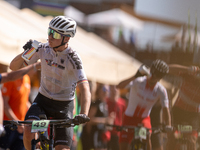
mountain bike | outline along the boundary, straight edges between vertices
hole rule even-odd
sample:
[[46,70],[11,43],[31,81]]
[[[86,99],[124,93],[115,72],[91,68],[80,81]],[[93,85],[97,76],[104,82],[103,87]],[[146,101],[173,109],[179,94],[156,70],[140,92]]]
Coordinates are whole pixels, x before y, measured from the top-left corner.
[[162,132],[166,132],[163,127],[156,128],[152,128],[150,129],[145,127],[141,124],[139,124],[136,126],[122,126],[112,125],[106,124],[106,126],[114,127],[117,131],[121,131],[132,132],[134,133],[134,137],[133,138],[130,146],[130,150],[147,150],[147,141],[148,143],[147,139],[150,133],[151,130],[152,133],[150,134],[157,134]]
[[[68,119],[56,120],[52,120],[42,119],[42,120],[24,121],[20,121],[12,120],[4,121],[5,127],[7,126],[8,127],[12,130],[16,130],[18,128],[16,127],[22,125],[27,126],[31,126],[31,132],[33,132],[38,133],[38,137],[37,139],[33,139],[31,143],[31,149],[34,150],[36,149],[36,145],[39,141],[40,143],[40,149],[43,150],[53,150],[54,136],[54,134],[53,129],[55,125],[60,128],[69,127],[75,127],[75,126],[80,124],[77,119]],[[50,131],[48,137],[47,130],[49,126]]]

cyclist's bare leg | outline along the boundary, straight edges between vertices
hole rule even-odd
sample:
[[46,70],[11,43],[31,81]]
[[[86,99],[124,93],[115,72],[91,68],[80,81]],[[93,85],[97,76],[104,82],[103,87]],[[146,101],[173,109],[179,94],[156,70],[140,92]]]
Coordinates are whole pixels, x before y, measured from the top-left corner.
[[29,126],[25,126],[24,129],[24,133],[23,138],[24,146],[26,150],[31,150],[31,143],[32,139],[36,138],[35,137],[35,133],[31,133],[31,125]]
[[151,135],[150,133],[147,137],[147,150],[152,150],[151,139]]
[[120,143],[120,150],[128,150],[129,144],[124,142]]
[[70,148],[68,146],[64,145],[57,145],[56,147],[55,145],[55,150],[70,150]]

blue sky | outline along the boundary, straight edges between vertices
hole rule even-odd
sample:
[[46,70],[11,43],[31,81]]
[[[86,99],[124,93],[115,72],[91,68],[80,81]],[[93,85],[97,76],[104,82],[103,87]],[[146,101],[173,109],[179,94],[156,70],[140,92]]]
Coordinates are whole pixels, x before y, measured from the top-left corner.
[[[135,11],[139,14],[159,18],[178,21],[188,23],[188,10],[190,13],[190,23],[194,25],[195,25],[196,15],[197,13],[198,27],[200,24],[200,0],[136,0]],[[152,24],[145,24],[145,28],[143,31],[137,32],[138,38],[138,44],[142,47],[144,47],[145,42],[149,41],[153,42],[155,47],[167,49],[171,47],[172,43],[160,42],[160,38],[165,35],[169,35],[178,32],[178,30],[176,29],[171,28],[167,26],[163,26]],[[144,42],[139,42],[142,41]]]

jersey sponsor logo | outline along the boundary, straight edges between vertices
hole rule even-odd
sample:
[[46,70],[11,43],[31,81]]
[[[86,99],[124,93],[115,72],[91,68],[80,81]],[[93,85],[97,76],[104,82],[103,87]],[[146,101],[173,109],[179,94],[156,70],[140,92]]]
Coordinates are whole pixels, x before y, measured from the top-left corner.
[[72,89],[71,87],[72,91],[71,90],[70,95],[71,97],[75,95],[76,85],[78,84],[74,83],[72,85]]
[[47,60],[46,58],[47,65],[52,66],[53,60]]
[[44,47],[44,45],[39,45],[39,46],[36,51],[37,53],[39,49]]
[[71,63],[74,69],[75,69],[75,66],[71,59],[68,60],[71,62]]
[[64,59],[61,59],[61,63],[63,64],[64,63]]
[[47,45],[46,47],[44,44],[45,48],[51,48]]
[[58,65],[58,69],[59,68],[63,70],[65,69],[65,67],[61,65]]
[[47,65],[59,68],[63,70],[65,69],[65,67],[54,62],[52,61],[54,60],[50,60],[46,59],[45,58]]
[[[70,61],[74,67],[76,67],[76,69],[82,69],[82,63],[78,56],[75,52],[71,52],[73,53],[69,53],[69,59],[73,61]],[[74,66],[74,65],[75,65],[76,66]]]
[[80,75],[79,78],[80,80],[84,79],[84,76]]

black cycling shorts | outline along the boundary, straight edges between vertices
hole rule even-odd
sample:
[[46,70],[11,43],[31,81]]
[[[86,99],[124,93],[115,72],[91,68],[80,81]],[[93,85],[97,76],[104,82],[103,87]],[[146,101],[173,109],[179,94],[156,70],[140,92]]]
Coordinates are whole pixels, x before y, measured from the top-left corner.
[[[66,119],[73,118],[73,114],[74,104],[73,100],[71,101],[59,101],[50,99],[46,97],[39,93],[35,99],[33,103],[29,109],[25,117],[25,120],[29,119],[33,119],[40,120],[39,115],[44,114],[48,117],[46,118],[59,119]],[[73,127],[65,128],[56,128],[55,126],[54,131],[54,146],[59,145],[66,145],[70,147],[72,143],[73,133]]]

